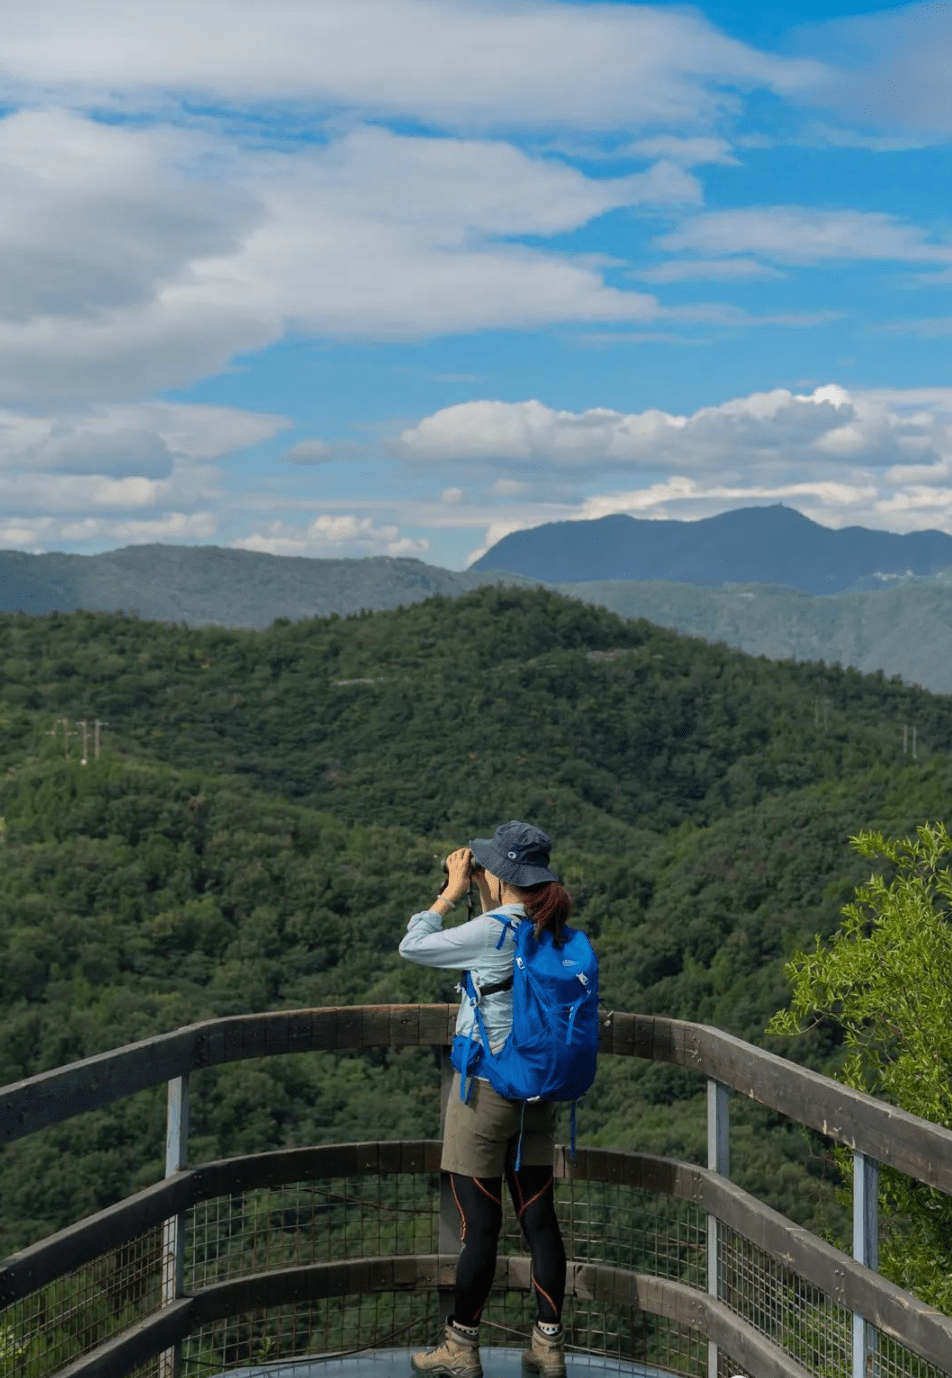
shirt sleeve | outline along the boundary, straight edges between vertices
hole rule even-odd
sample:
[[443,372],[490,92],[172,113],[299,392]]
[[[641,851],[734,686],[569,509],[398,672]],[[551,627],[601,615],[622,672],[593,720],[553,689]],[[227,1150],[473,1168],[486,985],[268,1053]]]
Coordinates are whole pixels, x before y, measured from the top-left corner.
[[408,930],[399,947],[399,954],[412,962],[431,967],[466,970],[474,966],[485,953],[487,944],[486,917],[478,917],[458,926],[443,931],[441,915],[431,910],[414,914],[409,921]]

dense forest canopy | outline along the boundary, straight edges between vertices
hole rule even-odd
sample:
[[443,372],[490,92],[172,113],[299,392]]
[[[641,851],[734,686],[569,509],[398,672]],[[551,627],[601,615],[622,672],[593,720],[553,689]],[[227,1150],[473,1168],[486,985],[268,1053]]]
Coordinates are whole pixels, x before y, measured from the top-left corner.
[[[782,965],[792,951],[833,930],[853,888],[869,875],[846,839],[865,825],[900,833],[945,813],[952,778],[950,701],[881,677],[815,664],[770,663],[613,615],[547,591],[489,588],[384,613],[274,625],[267,633],[196,631],[107,614],[0,618],[0,849],[0,1084],[210,1015],[333,1003],[454,1000],[455,975],[416,968],[395,955],[407,918],[437,892],[439,856],[511,817],[530,818],[554,837],[554,861],[600,954],[606,1004],[710,1022],[821,1068],[842,1054],[824,1026],[793,1042],[764,1036],[767,1020],[789,998]],[[315,1054],[239,1065],[195,1077],[192,1158],[309,1142],[438,1133],[433,1055],[411,1050],[357,1055]],[[158,1090],[29,1138],[0,1157],[0,1252],[7,1252],[158,1177],[165,1105]],[[702,1157],[703,1107],[696,1078],[675,1069],[606,1058],[579,1120],[582,1142]],[[737,1105],[733,1146],[737,1179],[808,1225],[837,1220],[821,1147],[753,1106]],[[100,758],[80,764],[81,737],[64,737],[62,720],[102,722]],[[902,723],[917,725],[917,761],[902,753]]]

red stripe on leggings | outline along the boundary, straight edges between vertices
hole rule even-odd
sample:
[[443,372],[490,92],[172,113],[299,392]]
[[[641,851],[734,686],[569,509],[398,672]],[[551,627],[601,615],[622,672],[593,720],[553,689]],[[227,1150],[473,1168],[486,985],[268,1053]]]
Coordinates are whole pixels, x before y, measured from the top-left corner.
[[450,1183],[455,1202],[461,1219],[460,1242],[464,1242],[466,1233],[466,1219],[456,1191],[453,1174],[450,1174]]
[[[543,1187],[531,1198],[522,1205],[518,1214],[520,1220],[530,1206],[536,1201],[542,1197],[552,1184],[554,1177],[554,1173]],[[519,1194],[521,1199],[521,1190]]]

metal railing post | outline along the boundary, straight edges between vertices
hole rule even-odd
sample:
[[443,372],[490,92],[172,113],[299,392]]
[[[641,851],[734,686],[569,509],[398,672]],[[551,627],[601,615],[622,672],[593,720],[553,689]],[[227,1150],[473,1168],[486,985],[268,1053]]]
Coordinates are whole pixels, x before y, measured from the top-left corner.
[[[189,1078],[185,1075],[168,1082],[165,1177],[170,1177],[187,1166],[189,1103]],[[162,1305],[168,1306],[184,1294],[185,1216],[180,1215],[165,1221],[163,1228]],[[181,1343],[160,1354],[159,1378],[179,1378],[181,1370]]]
[[[448,1173],[440,1173],[440,1185],[438,1236],[438,1252],[442,1255],[455,1255],[460,1251],[460,1224]],[[449,1048],[441,1050],[441,1100],[440,1137],[444,1136],[447,1107],[454,1071],[450,1059]],[[442,1327],[453,1312],[456,1289],[440,1287],[438,1292],[439,1312],[439,1322]]]
[[[707,1116],[708,1168],[725,1177],[729,1177],[729,1103],[727,1087],[709,1078],[707,1085]],[[715,1215],[707,1213],[707,1294],[719,1299],[722,1290],[719,1251],[719,1222]],[[718,1378],[718,1348],[712,1340],[708,1342],[708,1378]]]
[[[875,1272],[879,1268],[878,1204],[879,1163],[859,1151],[854,1151],[853,1180],[853,1258]],[[852,1333],[852,1378],[870,1378],[876,1346],[874,1332],[862,1314],[854,1311]]]

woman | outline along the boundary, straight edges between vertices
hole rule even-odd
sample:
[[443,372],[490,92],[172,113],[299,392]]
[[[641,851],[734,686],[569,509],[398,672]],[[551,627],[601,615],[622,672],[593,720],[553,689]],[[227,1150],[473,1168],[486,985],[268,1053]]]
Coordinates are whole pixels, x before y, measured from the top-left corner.
[[[461,1250],[456,1279],[454,1312],[447,1323],[444,1342],[437,1348],[412,1354],[411,1366],[418,1373],[482,1378],[478,1324],[494,1278],[502,1209],[503,1175],[532,1257],[532,1281],[539,1307],[530,1347],[523,1355],[523,1367],[551,1378],[566,1374],[561,1314],[564,1299],[566,1255],[554,1208],[553,1157],[557,1106],[553,1103],[508,1101],[497,1094],[486,1079],[475,1077],[468,1100],[462,1101],[459,1071],[454,1074],[447,1111],[441,1166],[449,1175],[461,1223]],[[480,1007],[492,1051],[503,1045],[512,1027],[512,979],[514,943],[511,931],[488,913],[509,917],[510,923],[533,922],[537,935],[546,928],[558,939],[571,911],[571,900],[548,865],[551,849],[550,837],[532,825],[513,820],[497,828],[492,839],[478,839],[448,856],[448,884],[428,910],[413,914],[399,949],[402,956],[424,966],[468,970],[481,994]],[[478,885],[484,912],[480,917],[444,931],[443,916],[467,893],[471,874]],[[474,1024],[474,1008],[464,990],[456,1027],[457,1035],[468,1035]],[[520,1171],[515,1171],[515,1149],[521,1132]]]

